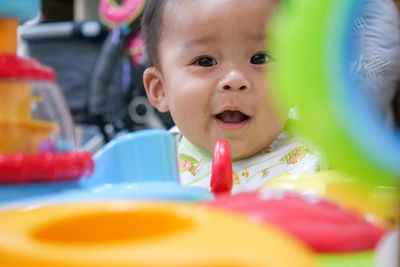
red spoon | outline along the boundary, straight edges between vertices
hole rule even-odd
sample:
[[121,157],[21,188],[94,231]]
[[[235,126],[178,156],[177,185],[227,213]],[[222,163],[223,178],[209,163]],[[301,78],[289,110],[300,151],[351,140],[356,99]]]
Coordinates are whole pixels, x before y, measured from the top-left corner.
[[225,140],[218,140],[215,145],[214,150],[212,166],[211,179],[210,184],[211,192],[215,194],[226,193],[230,193],[233,185],[232,164],[231,154],[230,149],[229,143]]

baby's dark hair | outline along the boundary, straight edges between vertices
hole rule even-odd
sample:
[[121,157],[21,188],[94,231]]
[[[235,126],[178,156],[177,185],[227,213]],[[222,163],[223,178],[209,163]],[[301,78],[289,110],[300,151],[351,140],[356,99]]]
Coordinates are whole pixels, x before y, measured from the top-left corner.
[[162,31],[162,15],[166,0],[147,0],[144,8],[141,23],[142,36],[143,36],[145,43],[145,50],[147,58],[147,62],[148,66],[158,66],[158,55],[157,50]]

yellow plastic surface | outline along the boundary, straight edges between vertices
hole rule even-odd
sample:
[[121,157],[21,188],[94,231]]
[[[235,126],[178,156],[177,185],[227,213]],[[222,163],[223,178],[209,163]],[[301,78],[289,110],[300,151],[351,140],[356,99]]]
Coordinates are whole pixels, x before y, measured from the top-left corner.
[[145,267],[149,266],[200,267],[237,267],[242,266],[275,267],[314,267],[316,257],[301,243],[275,227],[249,221],[239,215],[198,205],[179,203],[142,203],[131,201],[109,201],[105,203],[91,203],[69,204],[39,207],[28,207],[6,211],[0,211],[0,261],[2,266],[58,267],[63,266],[136,266]]
[[298,176],[286,174],[272,179],[262,186],[262,188],[275,188],[296,191],[304,193],[317,195],[327,199],[347,208],[354,209],[372,219],[371,215],[378,218],[381,221],[393,225],[397,223],[398,219],[396,216],[399,201],[398,188],[385,186],[373,186],[351,178],[341,172],[335,171],[322,171],[316,173]]
[[30,154],[38,153],[38,148],[40,143],[49,138],[51,133],[56,133],[60,130],[58,125],[50,122],[35,120],[31,120],[31,102],[40,102],[42,98],[32,96],[31,88],[28,81],[8,80],[2,80],[0,83],[0,154],[9,154],[19,152]]
[[59,132],[59,126],[56,124],[44,121],[32,120],[33,121],[17,122],[0,121],[0,154],[10,154],[18,152],[29,154],[33,154],[38,153],[39,144],[50,138],[51,133],[55,133]]
[[4,53],[16,55],[17,49],[17,28],[20,22],[16,19],[12,19],[0,18],[0,54]]
[[31,108],[32,94],[30,85],[29,81],[9,80],[4,80],[0,80],[0,120],[27,120],[31,119]]

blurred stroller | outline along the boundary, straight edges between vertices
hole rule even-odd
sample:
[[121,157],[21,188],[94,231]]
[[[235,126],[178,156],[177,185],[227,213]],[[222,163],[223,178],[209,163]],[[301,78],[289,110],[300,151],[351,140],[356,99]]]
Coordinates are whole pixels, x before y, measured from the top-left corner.
[[[57,80],[64,92],[75,123],[83,126],[84,131],[80,145],[82,149],[95,152],[105,143],[119,135],[129,132],[147,128],[158,128],[167,129],[174,125],[169,114],[157,112],[148,101],[142,82],[142,76],[144,69],[143,44],[140,38],[140,15],[144,0],[122,1],[119,6],[110,3],[116,1],[100,0],[99,11],[102,23],[98,21],[86,21],[81,23],[65,22],[41,23],[22,27],[21,38],[28,43],[30,56],[53,68],[56,72]],[[126,18],[118,21],[107,13],[111,10],[114,15],[124,13]]]

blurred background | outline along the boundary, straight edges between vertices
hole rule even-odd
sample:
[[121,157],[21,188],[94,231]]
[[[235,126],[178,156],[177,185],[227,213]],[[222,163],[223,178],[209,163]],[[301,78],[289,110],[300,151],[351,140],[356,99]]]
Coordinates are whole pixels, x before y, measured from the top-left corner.
[[[111,30],[110,25],[106,25],[99,14],[99,5],[102,0],[41,0],[41,13],[35,19],[26,22],[19,27],[19,42],[18,55],[23,56],[29,56],[54,69],[56,73],[56,80],[65,96],[74,120],[78,147],[91,152],[96,152],[106,142],[122,134],[129,132],[147,128],[155,128],[168,129],[174,125],[169,113],[160,114],[148,103],[142,83],[142,74],[145,67],[141,46],[131,47],[140,34],[139,18],[134,19],[127,27],[121,28],[115,27]],[[394,94],[386,97],[393,99],[390,108],[393,112],[394,125],[400,127],[400,81]],[[400,9],[400,0],[393,0],[398,8]],[[119,5],[123,4],[124,0],[114,0]]]
[[[167,129],[174,125],[168,113],[159,113],[148,103],[142,81],[142,74],[145,67],[142,53],[141,43],[132,45],[140,37],[139,19],[135,19],[128,27],[111,29],[107,24],[101,22],[98,9],[100,0],[41,0],[41,13],[35,18],[20,25],[18,54],[23,57],[27,56],[37,59],[43,64],[52,67],[56,74],[56,80],[65,96],[75,124],[75,131],[78,147],[93,153],[97,151],[108,141],[120,135],[141,129],[152,128]],[[116,0],[116,4],[122,4],[123,0]]]

